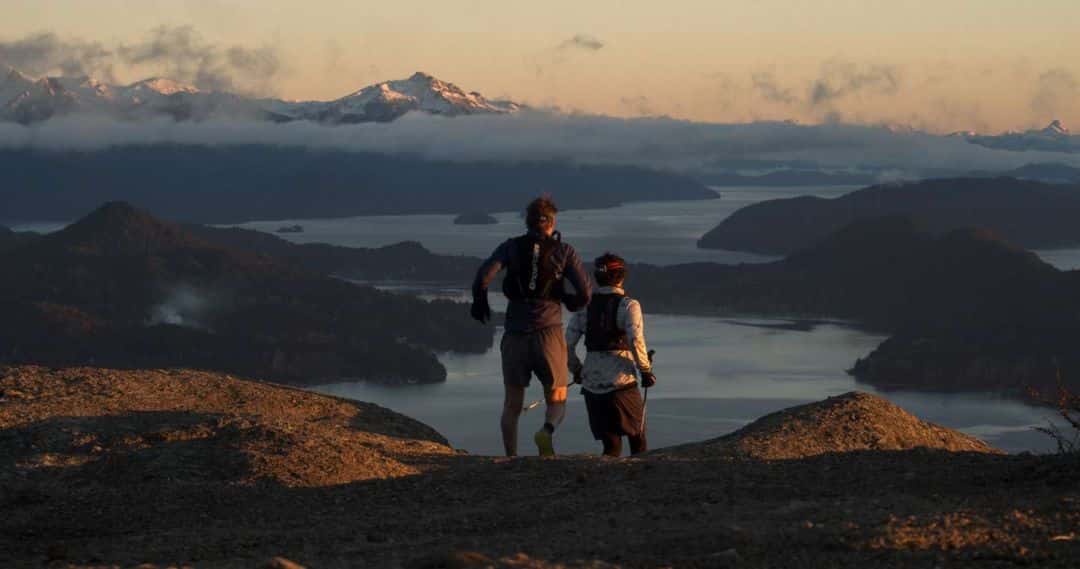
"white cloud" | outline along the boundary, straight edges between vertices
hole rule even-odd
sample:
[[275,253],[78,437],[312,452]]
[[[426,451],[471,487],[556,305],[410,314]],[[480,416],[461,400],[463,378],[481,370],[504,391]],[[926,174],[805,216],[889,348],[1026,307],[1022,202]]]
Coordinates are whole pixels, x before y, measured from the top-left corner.
[[0,148],[12,148],[93,150],[113,146],[166,143],[202,145],[265,144],[351,151],[417,155],[433,159],[464,161],[568,160],[584,163],[622,163],[686,170],[724,159],[805,160],[841,167],[862,165],[904,171],[932,168],[969,169],[1005,169],[1032,162],[1053,161],[1080,165],[1080,156],[1037,152],[1018,153],[982,148],[959,139],[916,132],[893,132],[885,128],[840,124],[805,126],[785,123],[715,124],[689,122],[663,118],[629,119],[532,111],[508,116],[473,116],[446,118],[413,113],[391,123],[325,126],[304,122],[278,124],[235,120],[180,122],[165,119],[134,122],[87,116],[58,117],[37,125],[0,124]]

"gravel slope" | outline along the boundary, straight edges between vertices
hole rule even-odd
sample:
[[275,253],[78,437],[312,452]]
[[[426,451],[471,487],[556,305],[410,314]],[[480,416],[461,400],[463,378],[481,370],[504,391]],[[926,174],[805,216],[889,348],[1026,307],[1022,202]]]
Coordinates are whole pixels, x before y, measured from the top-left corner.
[[[308,567],[976,567],[1073,567],[1080,556],[1080,464],[1074,459],[932,449],[895,450],[849,446],[830,453],[823,438],[809,446],[812,456],[780,459],[783,439],[754,438],[772,460],[719,451],[713,442],[660,451],[639,459],[611,460],[588,456],[505,459],[458,454],[431,428],[385,409],[274,385],[191,371],[124,371],[19,367],[0,372],[0,566],[112,567],[263,567],[276,555]],[[888,425],[881,402],[853,395],[789,413],[828,423],[836,410],[853,403],[867,411],[862,420]],[[781,414],[761,423],[785,433]]]

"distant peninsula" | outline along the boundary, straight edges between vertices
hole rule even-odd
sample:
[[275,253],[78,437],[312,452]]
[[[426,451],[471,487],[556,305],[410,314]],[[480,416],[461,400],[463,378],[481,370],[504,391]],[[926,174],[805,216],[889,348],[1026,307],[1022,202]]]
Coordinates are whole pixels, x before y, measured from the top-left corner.
[[956,178],[872,186],[832,199],[806,196],[760,202],[740,209],[704,235],[697,244],[701,248],[743,251],[761,254],[786,255],[820,241],[829,235],[862,218],[898,215],[912,216],[927,232],[940,233],[962,228],[978,227],[993,231],[1009,242],[1027,248],[1050,248],[1080,245],[1080,186],[1047,183],[1009,178]]
[[860,380],[882,388],[995,391],[1025,397],[1028,389],[1054,390],[1059,370],[1064,384],[1080,389],[1080,359],[1074,347],[1080,340],[1080,272],[1061,271],[987,230],[963,229],[936,234],[908,216],[863,219],[780,261],[762,264],[728,265],[697,263],[661,267],[645,265],[632,266],[629,289],[649,311],[702,315],[754,315],[842,319],[892,335],[873,353],[853,365],[852,372]]

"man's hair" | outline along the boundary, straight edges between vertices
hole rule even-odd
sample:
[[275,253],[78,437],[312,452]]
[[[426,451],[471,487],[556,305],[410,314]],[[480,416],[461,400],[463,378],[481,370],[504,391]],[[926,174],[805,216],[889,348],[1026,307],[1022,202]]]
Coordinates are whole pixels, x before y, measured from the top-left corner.
[[613,286],[622,283],[625,279],[627,272],[625,260],[621,257],[610,252],[606,252],[594,260],[594,275],[599,286]]
[[534,230],[539,230],[551,227],[554,223],[558,210],[554,202],[550,196],[545,194],[535,199],[527,205],[526,214],[526,224],[529,229]]

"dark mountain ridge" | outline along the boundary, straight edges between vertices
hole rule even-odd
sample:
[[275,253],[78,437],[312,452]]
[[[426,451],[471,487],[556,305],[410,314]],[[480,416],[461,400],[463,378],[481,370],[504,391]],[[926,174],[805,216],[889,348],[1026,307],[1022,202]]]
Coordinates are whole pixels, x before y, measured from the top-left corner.
[[[923,326],[932,321],[956,319],[960,307],[1002,290],[1012,291],[1014,286],[1057,281],[1062,273],[1030,252],[1013,246],[985,230],[959,229],[940,235],[927,231],[919,221],[903,216],[864,219],[851,224],[814,245],[772,263],[732,265],[697,263],[663,267],[635,265],[632,285],[656,309],[679,312],[784,314],[852,319],[881,330],[896,331],[909,325]],[[943,306],[945,317],[938,318]]]
[[37,234],[30,232],[16,232],[7,227],[0,226],[0,252],[16,246],[37,236]]
[[319,273],[370,282],[395,281],[452,283],[468,283],[482,260],[472,257],[434,254],[415,241],[408,241],[377,248],[348,247],[319,243],[295,244],[273,234],[241,228],[221,228],[192,224],[184,226],[188,231],[202,239],[220,246],[250,252]]
[[821,240],[860,218],[901,215],[914,217],[926,231],[941,233],[964,227],[982,227],[992,230],[1011,242],[1026,248],[1053,248],[1080,244],[1080,186],[1051,184],[1010,178],[958,178],[873,186],[831,199],[806,196],[761,202],[738,210],[699,239],[699,247],[747,251],[764,254],[788,254]]
[[1059,368],[1067,385],[1080,386],[1080,359],[1071,347],[1080,341],[1080,272],[1063,272],[1041,261],[1035,254],[1011,245],[988,230],[960,229],[939,234],[923,229],[923,224],[906,216],[860,220],[810,247],[777,262],[734,266],[700,263],[665,267],[633,266],[630,289],[650,312],[726,315],[751,314],[800,318],[836,318],[848,320],[893,335],[876,352],[853,367],[857,378],[877,386],[948,390],[953,389],[1004,391],[1021,395],[1030,387],[1053,389]]
[[428,160],[413,156],[261,145],[211,146],[153,145],[117,147],[89,152],[62,151],[0,150],[0,170],[5,171],[5,183],[0,188],[0,221],[69,221],[107,201],[121,200],[138,203],[157,216],[189,223],[238,223],[243,221],[419,213],[459,213],[464,208],[480,203],[491,212],[516,210],[540,193],[551,193],[563,209],[610,207],[631,201],[714,199],[717,194],[687,176],[628,166],[579,165],[567,162],[536,162],[472,163]]
[[92,364],[119,367],[192,367],[240,373],[259,373],[285,382],[310,383],[348,378],[394,381],[442,381],[446,375],[433,350],[484,351],[492,344],[492,330],[467,322],[459,305],[447,302],[427,302],[345,282],[267,256],[215,245],[174,224],[163,222],[122,202],[107,204],[71,226],[0,253],[6,276],[0,283],[0,303],[6,316],[0,323],[0,360],[58,365]]

